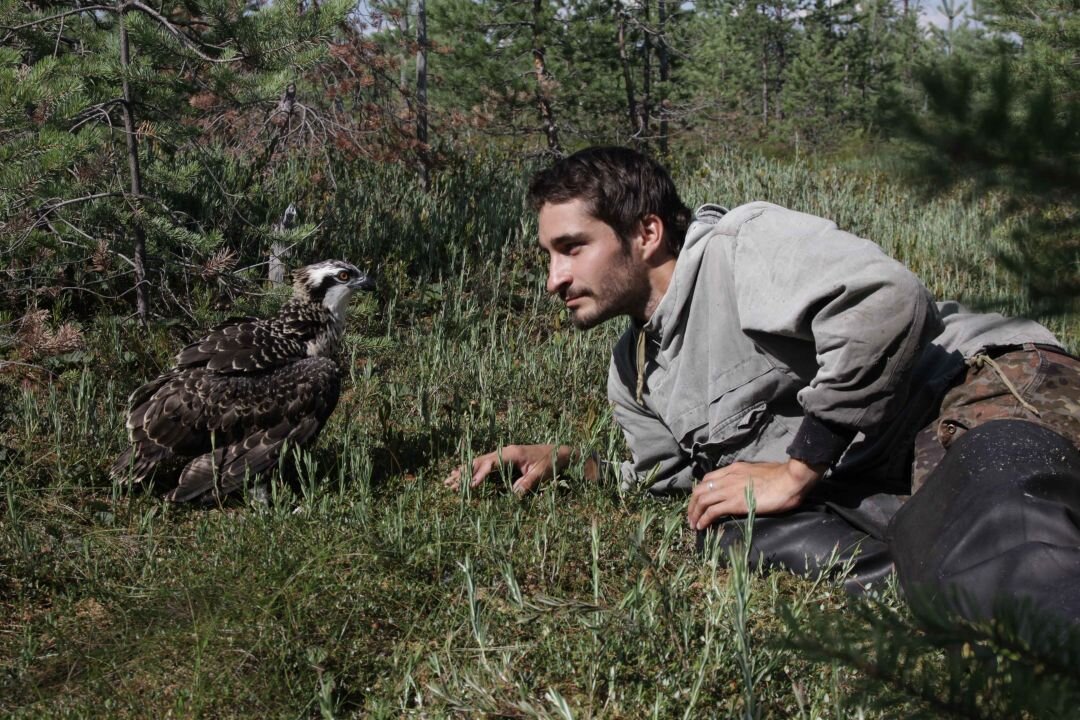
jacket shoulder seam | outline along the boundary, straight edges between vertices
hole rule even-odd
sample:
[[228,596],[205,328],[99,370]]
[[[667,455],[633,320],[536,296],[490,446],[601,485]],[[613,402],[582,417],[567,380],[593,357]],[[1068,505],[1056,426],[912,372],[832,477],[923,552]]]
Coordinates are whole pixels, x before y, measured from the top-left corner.
[[[723,234],[733,236],[738,236],[746,225],[755,220],[766,212],[769,208],[758,203],[753,203],[745,205],[730,212],[724,217],[733,219],[732,227],[728,228],[722,227],[717,228]],[[748,213],[743,217],[732,217],[741,210]]]

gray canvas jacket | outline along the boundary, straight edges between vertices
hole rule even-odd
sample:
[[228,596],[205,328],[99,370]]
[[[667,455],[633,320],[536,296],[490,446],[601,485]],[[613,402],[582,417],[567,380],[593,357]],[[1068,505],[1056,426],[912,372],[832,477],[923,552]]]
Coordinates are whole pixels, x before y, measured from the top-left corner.
[[[755,201],[728,211],[713,205],[702,206],[689,230],[668,290],[645,326],[632,324],[615,345],[609,370],[608,396],[634,459],[622,465],[624,488],[644,486],[657,495],[688,490],[703,473],[736,461],[785,461],[789,456],[833,465],[833,472],[861,469],[892,481],[910,471],[899,464],[908,454],[899,451],[929,419],[949,384],[964,367],[964,359],[987,347],[1031,343],[1059,344],[1052,334],[1038,323],[991,314],[971,314],[953,302],[936,304],[918,278],[874,244],[837,228],[830,220]],[[645,360],[639,398],[638,354],[643,348]]]

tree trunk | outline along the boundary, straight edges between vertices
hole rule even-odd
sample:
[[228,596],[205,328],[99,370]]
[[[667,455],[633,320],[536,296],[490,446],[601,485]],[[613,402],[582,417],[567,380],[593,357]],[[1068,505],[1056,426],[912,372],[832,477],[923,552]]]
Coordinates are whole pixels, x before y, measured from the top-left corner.
[[631,136],[640,136],[640,120],[638,112],[632,73],[629,59],[626,48],[626,17],[620,3],[617,10],[619,14],[617,35],[618,53],[622,69],[624,84],[627,100],[627,107],[629,118]]
[[769,97],[768,88],[768,60],[767,55],[768,47],[766,41],[763,45],[761,60],[762,80],[762,109],[763,127],[768,128]]
[[[120,59],[122,70],[123,120],[128,158],[130,181],[130,191],[136,206],[141,202],[142,193],[137,134],[132,104],[132,95],[128,78],[128,71],[130,63],[130,47],[122,4],[118,2],[118,18],[120,53]],[[133,257],[135,277],[136,309],[139,322],[144,328],[147,324],[149,307],[148,283],[146,277],[146,249],[145,232],[138,218],[133,223],[134,252]]]
[[650,0],[643,0],[642,4],[644,33],[643,31],[643,39],[642,96],[641,103],[641,137],[643,145],[647,150],[651,131],[652,97],[652,62],[653,44],[651,35],[649,31],[650,11]]
[[430,190],[430,160],[428,150],[428,112],[427,79],[427,55],[428,47],[426,13],[426,0],[418,0],[417,13],[417,28],[416,83],[417,87],[416,108],[416,135],[419,146],[421,181],[424,190]]
[[547,140],[549,151],[556,155],[563,154],[558,134],[558,130],[550,95],[552,87],[551,79],[546,67],[545,54],[546,50],[542,30],[542,20],[543,0],[533,0],[532,13],[532,52],[536,81],[536,101]]
[[777,55],[776,71],[777,75],[777,82],[774,86],[772,103],[774,107],[775,117],[778,122],[782,122],[784,118],[783,113],[783,100],[782,102],[785,69],[787,61],[786,52],[786,35],[784,31],[784,23],[785,19],[783,2],[777,2],[775,6],[777,26],[777,36],[778,40],[776,45]]
[[[271,251],[269,261],[269,281],[274,285],[280,285],[284,284],[286,272],[284,258],[289,252],[290,248],[284,242],[274,241],[271,246]],[[281,221],[272,228],[278,234],[286,232],[294,226],[298,214],[295,205],[290,203],[284,212]]]
[[659,34],[658,39],[659,61],[660,104],[659,121],[659,143],[661,155],[668,156],[668,142],[669,128],[668,124],[669,102],[667,98],[670,62],[669,51],[666,32],[666,27],[668,18],[667,7],[668,0],[658,0],[658,18]]

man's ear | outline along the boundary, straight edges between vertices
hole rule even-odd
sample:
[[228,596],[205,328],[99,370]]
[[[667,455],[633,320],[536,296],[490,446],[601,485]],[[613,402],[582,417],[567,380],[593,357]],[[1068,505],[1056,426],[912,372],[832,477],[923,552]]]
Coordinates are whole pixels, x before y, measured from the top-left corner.
[[640,220],[641,234],[640,240],[643,253],[643,260],[659,260],[668,252],[664,239],[664,224],[662,219],[654,214],[647,214]]

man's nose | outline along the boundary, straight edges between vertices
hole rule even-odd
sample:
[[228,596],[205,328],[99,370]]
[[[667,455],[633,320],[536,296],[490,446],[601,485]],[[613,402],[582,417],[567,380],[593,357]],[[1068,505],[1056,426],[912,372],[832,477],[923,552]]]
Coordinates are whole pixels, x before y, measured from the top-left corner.
[[568,266],[560,260],[552,259],[549,264],[549,270],[547,278],[546,289],[549,294],[556,294],[564,287],[569,285],[571,281],[571,277]]

